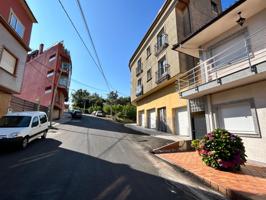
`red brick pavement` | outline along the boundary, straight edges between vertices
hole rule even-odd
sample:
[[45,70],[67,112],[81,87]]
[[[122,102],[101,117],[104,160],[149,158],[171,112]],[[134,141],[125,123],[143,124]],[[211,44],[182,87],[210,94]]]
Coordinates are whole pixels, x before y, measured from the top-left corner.
[[157,156],[187,171],[196,176],[213,188],[219,191],[224,194],[231,199],[251,199],[266,200],[266,167],[247,163],[249,164],[245,166],[241,167],[241,171],[237,172],[228,172],[216,170],[212,168],[207,166],[201,161],[201,157],[195,152],[177,152],[179,153],[174,153],[158,154]]

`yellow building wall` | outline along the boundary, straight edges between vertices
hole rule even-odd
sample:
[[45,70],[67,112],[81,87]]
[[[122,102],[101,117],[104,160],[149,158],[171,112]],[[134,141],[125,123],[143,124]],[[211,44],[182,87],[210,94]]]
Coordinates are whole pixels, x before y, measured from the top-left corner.
[[187,100],[181,99],[177,91],[176,90],[176,86],[173,82],[173,84],[167,86],[155,92],[141,100],[137,102],[136,101],[137,107],[137,123],[139,123],[139,117],[138,115],[140,111],[144,111],[145,117],[145,127],[147,127],[147,111],[152,109],[156,109],[156,118],[158,114],[158,112],[157,114],[159,108],[167,107],[166,108],[166,113],[167,123],[168,129],[167,127],[167,132],[175,134],[175,110],[176,108],[185,107],[187,106]]

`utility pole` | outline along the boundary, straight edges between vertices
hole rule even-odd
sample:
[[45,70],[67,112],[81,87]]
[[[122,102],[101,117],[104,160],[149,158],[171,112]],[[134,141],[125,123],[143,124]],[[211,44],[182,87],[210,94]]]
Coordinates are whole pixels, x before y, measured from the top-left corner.
[[53,90],[53,94],[52,101],[50,107],[49,119],[50,121],[50,127],[52,127],[53,116],[51,115],[53,115],[55,100],[57,92],[57,90],[59,83],[62,73],[62,69],[60,67],[60,73],[58,79],[56,83],[56,85]]

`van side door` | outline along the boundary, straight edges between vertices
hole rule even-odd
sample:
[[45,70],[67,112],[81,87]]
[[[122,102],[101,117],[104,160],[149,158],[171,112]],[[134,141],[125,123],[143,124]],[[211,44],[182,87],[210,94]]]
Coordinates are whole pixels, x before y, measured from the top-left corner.
[[41,131],[44,131],[48,129],[48,120],[46,115],[45,114],[41,114],[39,117],[40,119],[40,123]]
[[39,117],[38,116],[34,116],[32,120],[31,129],[31,136],[34,136],[40,132],[41,132],[40,129],[39,125],[40,127]]

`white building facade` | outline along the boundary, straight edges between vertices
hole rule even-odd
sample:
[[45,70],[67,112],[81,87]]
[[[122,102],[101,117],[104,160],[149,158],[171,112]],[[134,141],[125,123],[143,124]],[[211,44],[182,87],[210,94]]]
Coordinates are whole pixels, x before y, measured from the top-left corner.
[[223,128],[242,137],[246,149],[246,153],[249,160],[266,163],[266,74],[266,0],[240,0],[217,17],[180,43],[175,45],[173,49],[198,58],[200,59],[200,63],[178,77],[178,90],[183,99],[189,99],[190,105],[191,121],[192,133],[195,138],[199,138],[216,128]]

